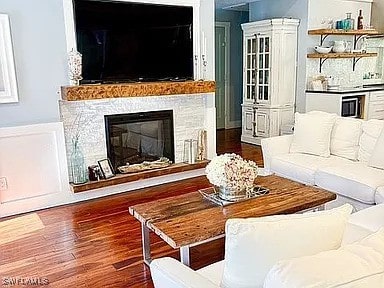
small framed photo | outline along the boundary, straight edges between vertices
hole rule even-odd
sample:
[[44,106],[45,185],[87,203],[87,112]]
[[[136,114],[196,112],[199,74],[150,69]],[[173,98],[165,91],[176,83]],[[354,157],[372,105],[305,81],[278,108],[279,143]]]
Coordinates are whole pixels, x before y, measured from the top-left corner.
[[104,160],[99,160],[98,163],[99,166],[101,171],[104,178],[107,179],[112,177],[115,176],[111,163],[109,159],[102,159]]

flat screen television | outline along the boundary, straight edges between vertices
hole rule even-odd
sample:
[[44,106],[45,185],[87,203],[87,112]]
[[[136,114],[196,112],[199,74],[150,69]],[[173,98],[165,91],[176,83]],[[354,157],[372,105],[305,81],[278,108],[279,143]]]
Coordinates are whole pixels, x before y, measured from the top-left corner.
[[82,55],[82,83],[97,83],[141,81],[185,80],[193,79],[193,8],[188,6],[177,6],[150,4],[121,1],[74,0],[74,12],[77,48]]

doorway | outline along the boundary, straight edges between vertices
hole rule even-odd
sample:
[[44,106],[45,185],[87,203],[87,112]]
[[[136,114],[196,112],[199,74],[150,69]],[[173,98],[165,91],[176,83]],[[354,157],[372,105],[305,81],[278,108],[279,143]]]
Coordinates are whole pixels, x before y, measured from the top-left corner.
[[216,128],[219,129],[229,128],[229,122],[230,108],[228,104],[229,102],[229,97],[230,89],[229,85],[230,81],[230,52],[230,22],[215,22],[215,70],[216,92],[215,98],[216,114]]

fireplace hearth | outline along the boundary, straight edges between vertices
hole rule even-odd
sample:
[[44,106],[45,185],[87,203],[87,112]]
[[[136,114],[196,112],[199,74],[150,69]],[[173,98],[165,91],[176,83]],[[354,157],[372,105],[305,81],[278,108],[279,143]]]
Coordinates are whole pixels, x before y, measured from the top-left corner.
[[132,113],[125,114],[109,115],[104,115],[105,123],[106,140],[107,150],[107,155],[110,160],[116,172],[118,167],[132,164],[137,164],[146,161],[156,161],[162,157],[166,157],[173,163],[175,159],[174,150],[173,110]]

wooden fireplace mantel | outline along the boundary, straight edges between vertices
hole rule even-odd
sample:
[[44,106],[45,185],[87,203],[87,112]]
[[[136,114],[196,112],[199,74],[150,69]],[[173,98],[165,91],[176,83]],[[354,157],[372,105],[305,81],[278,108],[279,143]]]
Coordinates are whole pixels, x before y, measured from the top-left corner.
[[67,101],[90,100],[110,98],[135,97],[158,96],[189,94],[208,93],[215,92],[215,81],[190,81],[176,82],[167,81],[163,82],[148,82],[132,83],[110,84],[94,84],[74,86],[65,86],[61,87],[62,99]]

